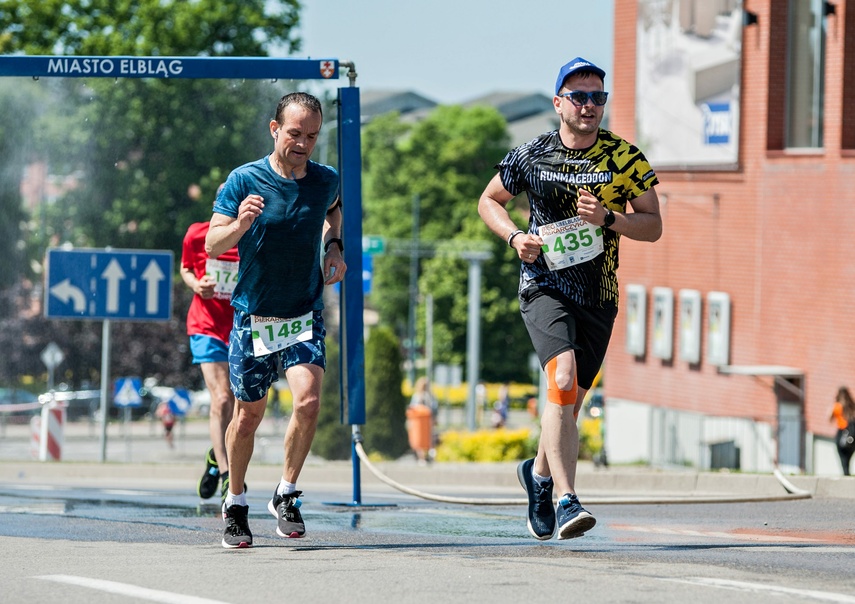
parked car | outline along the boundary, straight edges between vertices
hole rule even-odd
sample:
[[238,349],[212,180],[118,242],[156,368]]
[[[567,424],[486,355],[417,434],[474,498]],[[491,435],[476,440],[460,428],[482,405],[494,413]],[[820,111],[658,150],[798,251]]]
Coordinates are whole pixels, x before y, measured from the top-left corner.
[[2,420],[7,420],[11,423],[23,423],[27,421],[29,417],[40,413],[39,399],[36,395],[26,390],[19,388],[0,388],[0,415],[2,415]]

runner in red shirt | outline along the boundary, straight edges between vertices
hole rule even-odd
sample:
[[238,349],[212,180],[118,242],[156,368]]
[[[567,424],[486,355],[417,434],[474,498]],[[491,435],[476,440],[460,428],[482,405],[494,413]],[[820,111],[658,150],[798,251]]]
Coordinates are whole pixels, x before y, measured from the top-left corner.
[[215,494],[218,485],[222,480],[221,493],[223,497],[228,491],[228,462],[225,444],[225,431],[232,418],[235,400],[229,385],[228,348],[234,313],[231,304],[231,297],[237,278],[239,256],[236,246],[213,260],[205,253],[205,240],[209,226],[208,222],[192,224],[185,235],[183,242],[181,277],[194,294],[188,313],[186,322],[194,364],[199,364],[211,399],[209,428],[212,447],[206,452],[206,469],[196,489],[200,497],[206,500]]

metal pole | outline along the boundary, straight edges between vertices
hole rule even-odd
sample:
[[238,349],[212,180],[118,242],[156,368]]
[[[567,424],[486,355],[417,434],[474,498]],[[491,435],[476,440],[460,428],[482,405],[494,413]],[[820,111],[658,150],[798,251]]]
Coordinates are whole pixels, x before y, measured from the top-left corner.
[[416,307],[418,299],[419,242],[420,216],[420,196],[416,193],[413,198],[412,217],[412,239],[410,259],[409,302],[408,331],[408,356],[409,360],[408,377],[411,386],[415,384],[416,346]]
[[482,261],[489,258],[489,254],[472,253],[464,256],[469,262],[468,297],[467,350],[467,383],[468,387],[467,406],[467,426],[470,431],[476,430],[476,391],[479,380],[480,350],[480,322]]
[[426,324],[425,347],[426,369],[426,375],[429,391],[432,392],[433,378],[433,299],[432,294],[426,294]]
[[109,371],[110,363],[110,320],[104,320],[102,326],[102,359],[101,372],[100,415],[101,428],[100,439],[100,460],[102,463],[106,462],[107,432],[107,419],[108,389],[110,381]]

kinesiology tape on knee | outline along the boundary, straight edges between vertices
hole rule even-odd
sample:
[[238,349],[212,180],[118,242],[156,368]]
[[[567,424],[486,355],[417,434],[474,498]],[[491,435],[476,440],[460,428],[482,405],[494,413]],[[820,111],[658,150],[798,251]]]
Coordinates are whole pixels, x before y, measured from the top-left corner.
[[546,364],[547,384],[547,401],[562,406],[575,405],[578,393],[578,383],[576,377],[574,376],[573,384],[571,390],[565,390],[559,389],[555,378],[557,363],[557,359],[553,358]]

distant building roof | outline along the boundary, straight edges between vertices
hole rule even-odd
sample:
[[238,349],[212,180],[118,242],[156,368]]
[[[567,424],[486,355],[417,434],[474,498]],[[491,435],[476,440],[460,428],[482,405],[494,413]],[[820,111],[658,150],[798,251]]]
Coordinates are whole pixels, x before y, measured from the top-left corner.
[[361,92],[360,104],[361,113],[363,122],[367,122],[376,116],[391,112],[397,112],[403,116],[411,112],[422,109],[431,109],[437,106],[436,102],[412,91],[400,90],[369,90]]
[[[461,104],[465,107],[484,106],[493,107],[505,118],[513,147],[528,141],[543,133],[557,129],[559,125],[559,118],[553,105],[552,98],[541,93],[501,91],[497,91],[477,97]],[[427,117],[438,103],[415,92],[404,90],[369,90],[361,92],[361,108],[363,124],[369,122],[372,118],[385,113],[396,111],[401,115],[402,121],[410,123],[418,122]],[[607,129],[608,109],[601,126]]]
[[508,92],[494,92],[465,102],[464,106],[486,105],[493,107],[501,113],[508,123],[546,112],[555,114],[551,97],[538,93]]

